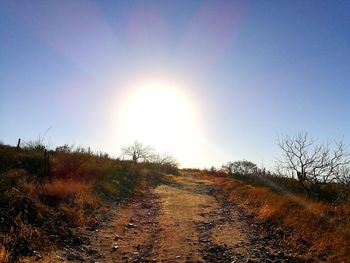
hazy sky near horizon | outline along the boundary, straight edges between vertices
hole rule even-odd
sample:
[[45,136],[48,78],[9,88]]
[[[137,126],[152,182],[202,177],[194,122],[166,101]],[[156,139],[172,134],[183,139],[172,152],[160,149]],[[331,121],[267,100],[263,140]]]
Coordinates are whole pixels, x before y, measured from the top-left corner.
[[208,167],[239,159],[246,159],[271,166],[279,153],[276,143],[278,134],[293,135],[302,130],[321,141],[344,138],[345,143],[350,144],[350,1],[111,1],[79,1],[0,1],[0,138],[4,143],[15,144],[18,137],[27,140],[35,139],[51,127],[44,140],[52,147],[67,143],[91,147],[118,156],[122,146],[136,139],[154,146],[159,152],[166,151],[174,154],[183,166]]

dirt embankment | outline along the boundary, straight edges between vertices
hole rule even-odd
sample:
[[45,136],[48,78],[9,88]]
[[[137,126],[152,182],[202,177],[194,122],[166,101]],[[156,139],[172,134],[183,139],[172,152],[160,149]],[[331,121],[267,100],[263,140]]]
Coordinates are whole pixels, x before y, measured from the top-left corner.
[[294,257],[307,262],[348,262],[350,258],[350,237],[349,204],[334,204],[326,203],[304,198],[291,194],[278,194],[267,188],[249,186],[240,181],[231,178],[202,174],[202,177],[209,180],[219,187],[226,190],[228,199],[235,205],[237,211],[241,214],[246,214],[254,226],[255,231],[258,237],[263,237],[266,241],[274,243],[279,240],[281,249]]
[[229,201],[227,193],[220,187],[192,173],[185,173],[180,176],[174,177],[150,191],[141,197],[135,198],[124,204],[117,207],[111,205],[102,216],[101,214],[99,228],[77,229],[76,233],[85,244],[77,246],[67,246],[47,254],[41,254],[34,259],[40,262],[61,262],[65,261],[76,262],[230,262],[298,262],[297,256],[293,255],[281,245],[279,238],[283,237],[284,232],[277,238],[263,235],[262,226],[253,222],[238,209],[233,203]]

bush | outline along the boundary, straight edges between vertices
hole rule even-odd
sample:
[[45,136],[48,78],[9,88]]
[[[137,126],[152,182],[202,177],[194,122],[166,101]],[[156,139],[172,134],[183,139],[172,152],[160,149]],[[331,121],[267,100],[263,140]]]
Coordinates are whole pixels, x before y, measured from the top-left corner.
[[[0,227],[0,262],[6,260],[13,261],[22,256],[30,255],[35,250],[45,245],[51,245],[56,242],[69,242],[74,237],[70,227],[87,225],[92,227],[96,225],[96,211],[102,202],[118,202],[131,195],[141,193],[150,186],[158,182],[163,174],[159,171],[177,172],[177,166],[157,163],[135,163],[131,161],[123,161],[111,159],[108,155],[104,154],[95,155],[84,149],[67,146],[58,147],[55,151],[46,151],[34,143],[24,149],[4,145],[0,145],[0,212],[2,220]],[[48,161],[46,153],[51,153]],[[47,166],[51,168],[46,170]]]
[[0,175],[0,206],[3,205],[7,204],[11,198],[15,187],[28,180],[28,178],[27,173],[23,170],[14,169],[9,171],[5,172]]

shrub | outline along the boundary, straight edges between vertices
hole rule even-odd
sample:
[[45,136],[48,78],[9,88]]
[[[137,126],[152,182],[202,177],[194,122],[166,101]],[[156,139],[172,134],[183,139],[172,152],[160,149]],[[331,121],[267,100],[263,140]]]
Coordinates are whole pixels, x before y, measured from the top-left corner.
[[27,173],[22,169],[23,170],[15,169],[0,174],[0,205],[4,205],[5,204],[9,201],[12,196],[12,192],[15,188],[16,187],[25,182],[28,178]]
[[70,179],[66,180],[62,179],[55,179],[51,181],[49,181],[44,183],[41,187],[40,195],[43,196],[48,197],[52,197],[60,199],[65,199],[73,197],[79,193],[83,191],[89,190],[92,188],[91,184],[86,183],[75,180]]

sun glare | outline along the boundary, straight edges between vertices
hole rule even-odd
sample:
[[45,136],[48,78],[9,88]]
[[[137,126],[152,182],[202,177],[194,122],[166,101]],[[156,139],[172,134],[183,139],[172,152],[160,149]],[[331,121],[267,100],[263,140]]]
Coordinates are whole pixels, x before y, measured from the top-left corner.
[[198,152],[200,133],[199,120],[194,103],[184,91],[184,87],[167,81],[147,81],[136,85],[127,92],[118,108],[118,125],[119,135],[126,141],[130,142],[134,140],[139,140],[145,143],[153,146],[160,151],[166,151],[175,155],[179,160],[183,159],[186,163],[195,161]]

